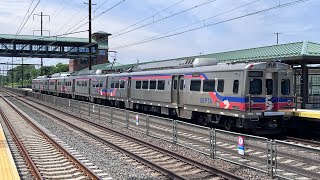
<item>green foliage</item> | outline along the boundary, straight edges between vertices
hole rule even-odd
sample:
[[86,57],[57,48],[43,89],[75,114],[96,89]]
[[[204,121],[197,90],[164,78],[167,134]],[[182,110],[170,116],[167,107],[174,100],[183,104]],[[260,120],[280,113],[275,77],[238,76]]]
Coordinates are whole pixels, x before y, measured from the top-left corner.
[[[25,86],[30,86],[33,79],[40,75],[41,69],[36,69],[35,66],[31,65],[24,65],[23,68],[20,66],[15,67],[7,72],[7,76],[0,75],[0,83],[1,85],[14,86],[21,86],[22,84]],[[57,65],[53,66],[43,66],[42,69],[42,75],[51,75],[55,73],[63,72],[67,72],[69,70],[68,68],[68,64],[66,64],[58,63]]]

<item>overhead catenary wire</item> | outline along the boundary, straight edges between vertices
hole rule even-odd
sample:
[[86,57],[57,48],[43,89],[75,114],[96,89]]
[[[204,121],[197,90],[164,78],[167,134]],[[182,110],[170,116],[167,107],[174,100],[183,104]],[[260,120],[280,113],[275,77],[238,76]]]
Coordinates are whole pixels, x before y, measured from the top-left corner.
[[[206,21],[214,18],[225,14],[244,7],[247,6],[248,6],[255,3],[259,1],[262,1],[260,0],[255,0],[253,1],[248,3],[234,8],[223,12],[216,15],[210,17],[203,20],[198,21],[194,23],[184,26],[174,30],[169,31],[163,34],[168,34],[168,33],[176,31],[182,29],[189,27],[196,24],[202,23]],[[104,38],[96,42],[97,43],[101,42],[107,39],[108,38]],[[90,45],[85,46],[87,47]],[[155,37],[150,37],[153,38]]]
[[25,27],[26,23],[27,23],[34,12],[35,10],[38,6],[41,0],[38,0],[37,4],[35,6],[29,15],[26,20],[20,28],[20,30],[19,28],[16,34],[16,36],[19,35],[23,28]]
[[[148,39],[132,43],[129,44],[116,47],[114,48],[118,49],[126,47],[132,46],[149,42],[177,35],[193,31],[216,25],[231,21],[249,16],[250,16],[275,9],[281,8],[299,3],[308,1],[310,0],[297,0],[285,4],[274,6],[270,8],[266,8],[266,9],[243,15],[233,18],[217,22],[218,23],[210,24],[205,24],[202,26],[196,28],[190,29],[180,32],[163,36],[160,35],[155,38],[148,38]],[[219,14],[224,14],[228,12],[230,12],[241,7],[247,6],[255,2],[259,1],[260,0],[256,0],[252,2],[235,8],[234,8]],[[96,44],[106,39],[103,39],[96,42],[82,46],[80,47],[88,47]],[[218,14],[219,15],[214,15],[216,16],[220,15]],[[200,21],[203,22],[203,21],[204,20]],[[209,17],[212,18],[214,17]]]
[[220,16],[234,11],[250,5],[251,5],[260,1],[263,1],[261,0],[254,0],[254,1],[244,4],[228,10],[223,12],[207,18],[184,26],[171,30],[167,31],[168,32],[163,33],[160,35],[154,36],[146,39],[144,40],[152,39],[157,38],[155,37],[163,36],[163,35],[178,31],[197,24],[204,23],[207,21]]
[[55,32],[54,34],[58,34],[58,32],[59,32],[69,24],[70,24],[71,21],[75,19],[74,18],[79,16],[79,14],[81,14],[84,10],[86,7],[85,3],[83,6],[82,5],[79,11],[75,11],[65,23],[56,31]]
[[166,16],[162,18],[155,20],[152,21],[137,27],[127,31],[121,33],[115,34],[117,35],[112,35],[112,38],[118,37],[123,35],[126,34],[130,33],[139,29],[144,28],[153,24],[161,22],[168,19],[184,13],[209,4],[217,0],[208,0],[206,1],[191,7],[178,12],[171,14],[173,15]]
[[[25,26],[26,24],[29,20],[31,16],[34,12],[35,10],[38,6],[41,0],[38,0],[38,1],[33,9],[29,15],[28,17],[28,13],[29,13],[31,8],[34,1],[35,0],[32,0],[32,1],[29,7],[27,13],[26,11],[26,16],[24,17],[22,22],[19,27],[15,35],[13,40],[11,42],[12,45],[16,39],[16,38],[20,33]],[[7,53],[8,49],[4,52]],[[26,18],[27,16],[27,20]]]
[[295,1],[290,2],[283,4],[277,5],[272,7],[257,11],[243,15],[231,18],[213,23],[209,24],[205,24],[202,26],[194,28],[179,32],[163,36],[161,36],[154,38],[140,41],[132,43],[125,45],[119,46],[112,49],[118,49],[125,48],[142,44],[153,41],[170,37],[186,33],[213,26],[228,22],[240,19],[254,15],[269,11],[289,6],[296,4],[306,2],[310,0],[297,0]]
[[[77,25],[78,25],[82,22],[86,20],[89,16],[90,15],[87,15],[83,18],[77,23],[73,26],[67,30],[67,33],[71,31],[73,29],[77,27]],[[92,12],[91,14],[93,14],[108,2],[110,0],[107,0],[105,1]],[[89,23],[88,21],[87,23]]]
[[123,0],[119,2],[109,8],[104,11],[100,13],[96,16],[95,16],[88,21],[81,25],[71,31],[72,32],[76,31],[90,22],[98,18],[109,11],[120,5],[126,1],[127,0]]
[[121,33],[121,32],[126,30],[139,24],[149,19],[153,18],[158,15],[172,8],[185,1],[186,0],[181,0],[177,2],[170,6],[165,8],[166,9],[161,10],[154,14],[135,23],[127,27],[122,29],[115,33],[112,33],[115,35]]
[[[25,14],[25,15],[21,23],[20,24],[18,29],[15,35],[16,36],[21,32],[21,28],[22,30],[25,24],[24,21],[25,23],[25,19],[27,23],[28,19],[27,21],[26,19],[28,15],[29,14],[28,20],[32,14],[31,12],[29,15],[30,10],[35,0],[32,0],[32,1],[26,13]],[[37,4],[36,6],[37,8],[37,5],[38,5],[40,0],[39,0]]]
[[[60,10],[59,9],[60,6],[58,6],[54,9],[53,13],[51,13],[52,20],[53,19],[55,19],[60,13],[61,15],[61,13],[65,8],[67,5],[70,5],[70,2],[74,2],[74,0],[69,0],[71,1],[65,1],[68,3],[65,3],[64,4]],[[44,28],[49,22],[48,20],[44,25]],[[63,3],[64,2],[66,2],[62,0],[62,1],[59,2],[59,4]],[[42,12],[44,12],[43,10]]]
[[[166,20],[170,18],[181,14],[189,11],[203,6],[213,2],[217,0],[209,0],[207,1],[206,1],[191,7],[175,13],[173,14],[159,19],[145,24],[130,30],[126,31],[122,33],[118,33],[117,35],[112,35],[111,38],[113,38],[129,33],[134,31],[148,26],[162,21]],[[96,43],[104,41],[108,39],[108,37],[104,38],[103,38]],[[84,47],[87,47],[92,46],[89,44]],[[174,6],[180,2],[177,3],[173,5]],[[145,19],[150,19],[148,18],[147,18]],[[168,9],[171,7],[167,8]],[[163,12],[162,10],[161,12]],[[91,44],[93,45],[95,44]]]
[[[148,26],[162,21],[166,20],[170,18],[181,14],[189,11],[203,6],[213,2],[217,0],[208,0],[206,1],[191,7],[175,13],[173,14],[159,19],[142,25],[133,29],[126,31],[122,33],[118,33],[117,35],[112,35],[111,38],[113,38],[129,33],[134,31]],[[107,37],[98,41],[98,42],[96,43],[101,42],[105,40],[109,38]],[[91,45],[89,44],[85,47],[89,47]]]
[[[146,41],[143,40],[135,43],[132,43],[130,44],[117,47],[114,48],[117,49],[133,46],[136,45],[141,44],[152,41],[169,37],[185,33],[212,26],[239,19],[250,16],[268,11],[285,7],[290,6],[295,4],[310,1],[308,0],[297,0],[295,1],[294,1],[279,5],[268,8],[250,13],[243,15],[220,21],[215,23],[208,24],[204,24],[203,26],[187,30],[172,34],[166,35],[168,36],[163,36]],[[95,42],[90,45],[91,47],[93,44],[97,44],[99,42]],[[44,37],[42,38],[46,38],[48,37]],[[81,46],[84,47],[86,46]],[[63,37],[63,34],[62,35]]]

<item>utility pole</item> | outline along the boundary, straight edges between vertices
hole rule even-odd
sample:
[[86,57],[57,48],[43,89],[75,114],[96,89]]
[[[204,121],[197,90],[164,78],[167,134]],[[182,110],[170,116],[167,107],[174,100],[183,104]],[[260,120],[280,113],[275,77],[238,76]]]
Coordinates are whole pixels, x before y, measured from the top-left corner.
[[[43,17],[45,16],[49,18],[49,23],[50,21],[50,15],[43,15],[43,12],[39,13],[41,14],[33,14],[33,19],[34,21],[34,16],[40,16],[41,20],[41,29],[39,30],[34,30],[33,32],[33,36],[35,31],[40,31],[41,35],[42,37],[43,35],[43,31],[48,31],[49,33],[49,37],[50,35],[50,31],[48,30],[43,30]],[[42,71],[43,63],[43,58],[41,58],[41,62],[40,75],[44,74],[43,73]]]
[[89,8],[89,70],[93,69],[92,68],[92,44],[91,46],[92,40],[92,17],[91,19],[92,15],[92,5],[96,5],[97,4],[92,4],[92,0],[88,0],[88,1],[89,2],[84,4],[88,4]]
[[8,73],[9,69],[7,68],[9,68],[8,64],[9,65],[7,61],[7,64],[5,65],[7,65],[6,78],[6,83],[9,83],[8,78]]
[[21,65],[22,73],[22,89],[24,86],[23,82],[24,78],[23,80],[24,75],[24,71],[23,66],[24,65],[23,62],[23,56],[22,59],[22,67]]
[[273,34],[276,34],[277,42],[277,46],[279,43],[279,34],[283,34],[278,32]]
[[13,66],[13,56],[12,59],[12,67],[11,80],[11,84],[13,89],[13,76],[14,78],[13,69],[14,71]]

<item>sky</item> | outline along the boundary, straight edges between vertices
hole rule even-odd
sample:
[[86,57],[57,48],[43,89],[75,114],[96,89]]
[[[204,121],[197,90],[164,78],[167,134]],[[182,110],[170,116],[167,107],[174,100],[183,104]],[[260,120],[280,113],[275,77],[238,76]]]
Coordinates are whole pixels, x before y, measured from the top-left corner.
[[[276,44],[276,32],[280,32],[279,39],[280,44],[307,40],[313,42],[320,43],[320,23],[319,18],[320,0],[311,0],[289,6],[247,16],[242,18],[238,17],[295,1],[296,0],[92,0],[93,19],[92,24],[93,32],[102,31],[113,34],[109,40],[110,50],[117,51],[117,62],[123,64],[158,60],[241,49],[272,45]],[[39,32],[33,32],[40,29],[40,17],[32,16],[31,12],[39,1],[39,5],[35,9],[34,14],[41,14],[50,15],[50,23],[48,18],[44,16],[44,30],[50,30],[50,36],[63,34],[74,31],[79,31],[88,29],[87,19],[88,7],[82,0],[0,0],[0,34],[16,34],[26,14],[26,21],[19,35],[39,35]],[[44,59],[44,65],[52,65],[59,62],[68,63],[69,59]],[[69,35],[71,37],[88,37],[88,32]],[[24,59],[24,63],[39,63],[40,59]],[[11,62],[11,58],[0,58],[0,62]],[[149,38],[154,39],[146,43],[136,44]],[[14,62],[21,62],[21,58],[14,58]],[[167,35],[170,37],[154,40],[157,37],[163,37]],[[198,29],[193,31],[181,33],[192,29]],[[76,28],[83,23],[84,27]],[[48,36],[48,31],[43,33]],[[170,36],[176,33],[180,35]],[[32,3],[30,10],[27,10]]]

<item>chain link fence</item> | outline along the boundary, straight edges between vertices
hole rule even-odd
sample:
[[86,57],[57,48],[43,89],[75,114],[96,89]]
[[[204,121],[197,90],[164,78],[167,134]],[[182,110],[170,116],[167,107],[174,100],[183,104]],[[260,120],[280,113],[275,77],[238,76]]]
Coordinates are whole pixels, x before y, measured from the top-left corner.
[[[232,132],[200,126],[172,119],[145,114],[123,109],[114,108],[86,102],[37,93],[14,90],[14,91],[33,98],[39,101],[43,101],[59,107],[63,107],[67,110],[73,111],[74,114],[85,115],[104,120],[110,123],[119,125],[144,134],[171,142],[197,151],[215,158],[220,159],[267,173],[272,177],[280,177],[285,178],[294,173],[305,178],[319,179],[319,172],[316,171],[320,162],[320,149],[303,146],[283,141],[271,140],[266,138]],[[239,138],[243,142],[243,153],[239,152]],[[299,152],[303,152],[309,155],[304,157],[299,156]],[[296,162],[296,166],[289,165],[292,161]],[[300,164],[303,168],[298,167]]]

